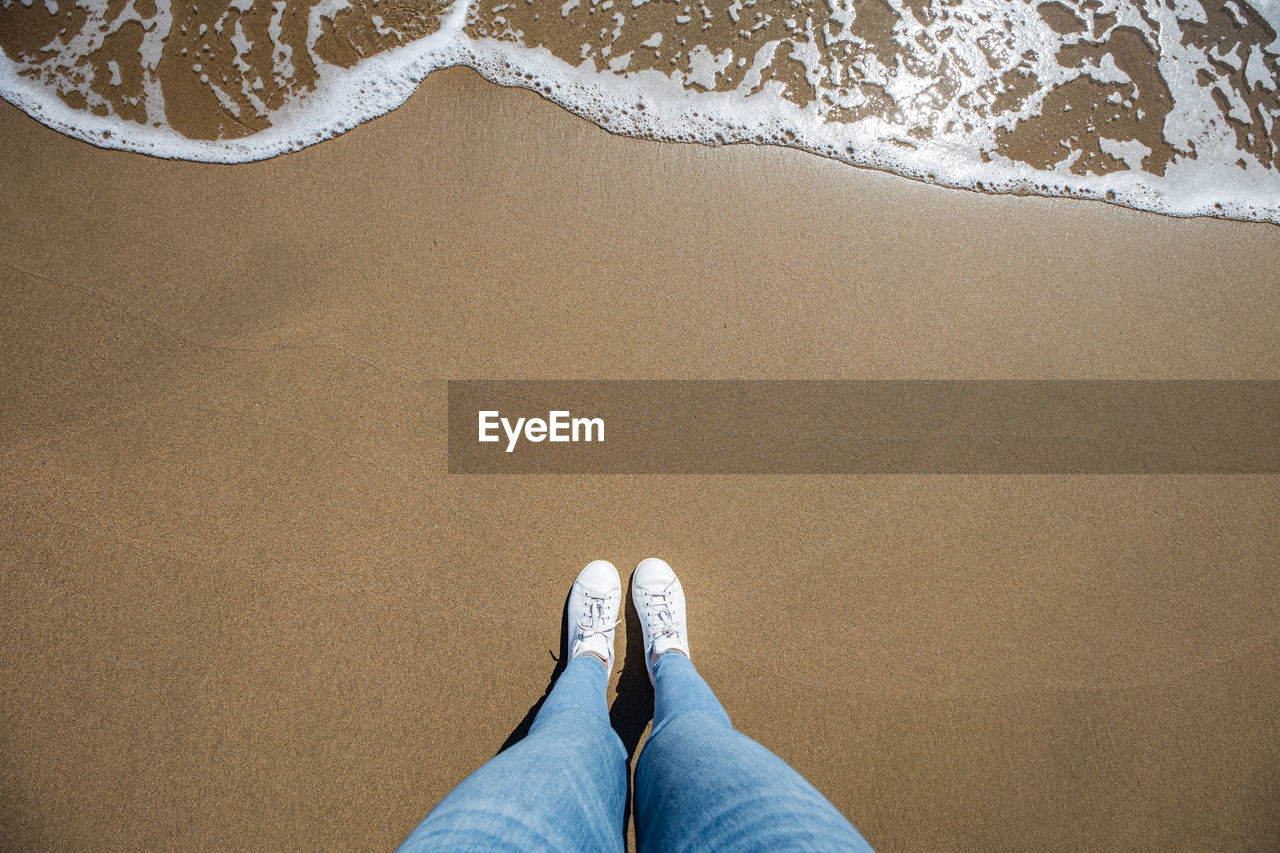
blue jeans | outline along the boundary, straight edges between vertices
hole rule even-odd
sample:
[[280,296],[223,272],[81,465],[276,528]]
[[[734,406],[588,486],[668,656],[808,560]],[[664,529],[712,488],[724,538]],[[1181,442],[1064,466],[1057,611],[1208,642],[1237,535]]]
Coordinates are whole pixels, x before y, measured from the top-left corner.
[[[652,732],[638,761],[635,776],[636,838],[640,851],[705,851],[872,850],[854,828],[815,788],[770,751],[733,729],[727,714],[687,657],[678,653],[666,653],[655,662],[655,711]],[[627,793],[627,753],[610,725],[606,700],[607,672],[598,660],[585,654],[570,661],[538,713],[527,737],[483,765],[448,794],[401,845],[401,853],[442,850],[619,851],[624,850],[624,812]]]

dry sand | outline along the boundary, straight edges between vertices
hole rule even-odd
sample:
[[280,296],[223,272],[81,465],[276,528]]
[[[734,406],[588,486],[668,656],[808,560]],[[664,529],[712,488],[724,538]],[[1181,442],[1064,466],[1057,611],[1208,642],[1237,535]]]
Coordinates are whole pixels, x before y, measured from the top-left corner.
[[[403,109],[328,143],[262,164],[219,168],[96,150],[0,108],[4,312],[0,316],[0,524],[3,528],[0,845],[5,849],[391,849],[448,790],[507,741],[548,684],[568,582],[586,560],[605,556],[626,570],[647,554],[668,558],[689,590],[694,658],[740,727],[809,776],[880,850],[1270,849],[1280,846],[1280,479],[1274,476],[472,477],[445,473],[445,380],[452,378],[1280,378],[1280,227],[1165,218],[1096,204],[951,192],[782,150],[678,146],[613,137],[533,96],[454,71],[435,74]],[[631,621],[616,712],[632,744],[651,709]]]

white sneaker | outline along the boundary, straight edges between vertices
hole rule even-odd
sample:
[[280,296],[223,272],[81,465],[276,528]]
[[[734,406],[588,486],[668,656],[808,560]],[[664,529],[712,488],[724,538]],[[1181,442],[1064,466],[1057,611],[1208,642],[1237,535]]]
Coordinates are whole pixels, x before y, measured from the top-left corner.
[[570,591],[566,614],[569,660],[585,653],[592,653],[603,659],[607,670],[611,673],[614,659],[614,636],[622,594],[621,580],[617,569],[607,560],[595,560],[587,565],[578,576]]
[[638,565],[632,578],[632,598],[642,625],[646,667],[651,681],[654,682],[653,658],[665,652],[675,650],[689,656],[685,597],[679,580],[667,562],[657,558],[647,558]]

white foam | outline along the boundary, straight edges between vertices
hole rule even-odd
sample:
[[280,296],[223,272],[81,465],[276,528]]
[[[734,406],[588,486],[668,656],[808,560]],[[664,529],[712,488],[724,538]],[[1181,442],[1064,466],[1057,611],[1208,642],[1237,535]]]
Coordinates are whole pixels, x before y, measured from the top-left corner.
[[284,13],[287,7],[285,0],[278,0],[272,4],[272,14],[268,26],[268,35],[272,43],[272,60],[274,81],[277,86],[283,86],[293,77],[294,71],[292,60],[292,46],[282,41],[283,28],[282,23]]
[[718,56],[714,55],[705,45],[698,45],[690,52],[688,80],[707,89],[713,89],[717,86],[716,78],[727,68],[733,57],[731,50],[726,49]]
[[[315,92],[287,97],[284,107],[270,114],[271,126],[247,138],[213,141],[189,140],[167,126],[155,71],[172,20],[168,0],[157,0],[158,13],[148,25],[141,52],[148,117],[146,126],[70,108],[40,81],[19,74],[16,62],[0,62],[0,95],[45,124],[93,144],[171,158],[230,163],[262,159],[322,141],[399,106],[433,69],[466,64],[497,84],[526,87],[614,132],[667,140],[714,144],[744,142],[784,144],[847,162],[951,186],[1101,199],[1175,215],[1212,215],[1280,222],[1280,173],[1237,151],[1234,135],[1210,94],[1195,81],[1200,70],[1219,77],[1202,52],[1181,43],[1178,19],[1204,15],[1197,2],[1150,3],[1143,10],[1157,25],[1150,29],[1132,5],[1106,0],[1105,8],[1160,42],[1160,70],[1174,97],[1164,128],[1165,139],[1176,151],[1196,151],[1196,158],[1175,157],[1161,177],[1140,170],[1151,149],[1135,140],[1100,138],[1103,150],[1130,168],[1104,175],[1074,175],[1068,158],[1048,172],[1002,156],[993,148],[997,132],[1038,114],[1046,92],[1078,73],[1055,62],[1061,38],[1046,26],[1032,5],[968,0],[927,24],[905,11],[895,35],[904,45],[933,44],[944,49],[917,53],[914,67],[887,67],[874,55],[864,54],[854,68],[823,59],[810,22],[795,22],[797,37],[765,43],[746,56],[695,44],[670,74],[650,69],[631,71],[633,53],[611,57],[600,48],[601,71],[586,44],[580,65],[510,40],[468,39],[462,32],[470,6],[463,0],[456,1],[437,32],[344,69],[324,63],[314,50],[324,24],[350,5],[349,0],[323,0],[311,9],[306,44],[318,72]],[[760,80],[781,49],[802,64],[811,80],[826,79],[826,105],[817,99],[802,107],[785,98],[781,82]],[[1002,75],[1019,66],[1038,77],[1039,87],[1019,109],[991,118],[985,114]],[[1216,56],[1242,69],[1250,86],[1275,91],[1275,44]],[[826,120],[823,109],[858,109],[867,97],[856,82],[880,85],[905,113],[897,120],[874,114],[849,122]],[[274,75],[278,86],[293,76],[292,49],[280,39],[285,4],[276,0],[268,29]],[[828,45],[852,39],[853,7],[839,2],[823,37]],[[1109,53],[1086,72],[1101,81],[1130,82]],[[1224,88],[1234,119],[1250,121],[1249,106],[1230,86]],[[746,69],[735,91],[714,91],[733,63]],[[1257,0],[1249,3],[1272,22],[1280,18],[1280,2]],[[233,43],[240,62],[252,46],[237,23]],[[60,50],[59,57],[84,56],[94,45],[79,42]],[[244,75],[243,92],[257,111],[266,112],[250,90],[262,87]],[[227,110],[240,110],[236,100],[210,84]],[[102,39],[102,30],[87,26],[76,39]],[[662,33],[654,33],[641,44],[656,49],[663,43]],[[690,4],[690,11],[709,21],[711,10]],[[623,24],[621,14],[611,12],[615,38]],[[1267,131],[1278,116],[1262,111]],[[567,16],[577,4],[570,0],[560,10]],[[1001,41],[1006,24],[1016,36]],[[944,26],[961,32],[946,40]],[[251,0],[236,0],[235,8],[248,8]],[[906,135],[907,126],[924,132]]]
[[1151,148],[1136,140],[1117,140],[1106,137],[1100,137],[1099,143],[1102,150],[1109,155],[1126,163],[1129,169],[1136,171],[1140,169],[1142,160],[1151,153]]

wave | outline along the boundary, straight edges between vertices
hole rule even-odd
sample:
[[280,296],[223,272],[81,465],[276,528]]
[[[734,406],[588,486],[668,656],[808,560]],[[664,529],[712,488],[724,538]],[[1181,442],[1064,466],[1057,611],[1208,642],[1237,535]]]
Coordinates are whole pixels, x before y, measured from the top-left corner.
[[1280,223],[1280,4],[1239,0],[848,0],[819,4],[772,0],[607,0],[448,2],[388,0],[226,0],[177,5],[167,0],[6,0],[0,8],[0,95],[46,125],[92,144],[171,158],[230,163],[263,159],[320,142],[399,106],[434,69],[466,65],[497,84],[528,88],[613,132],[675,142],[776,144],[948,186],[988,191],[1092,198],[1171,215],[1205,215]]

